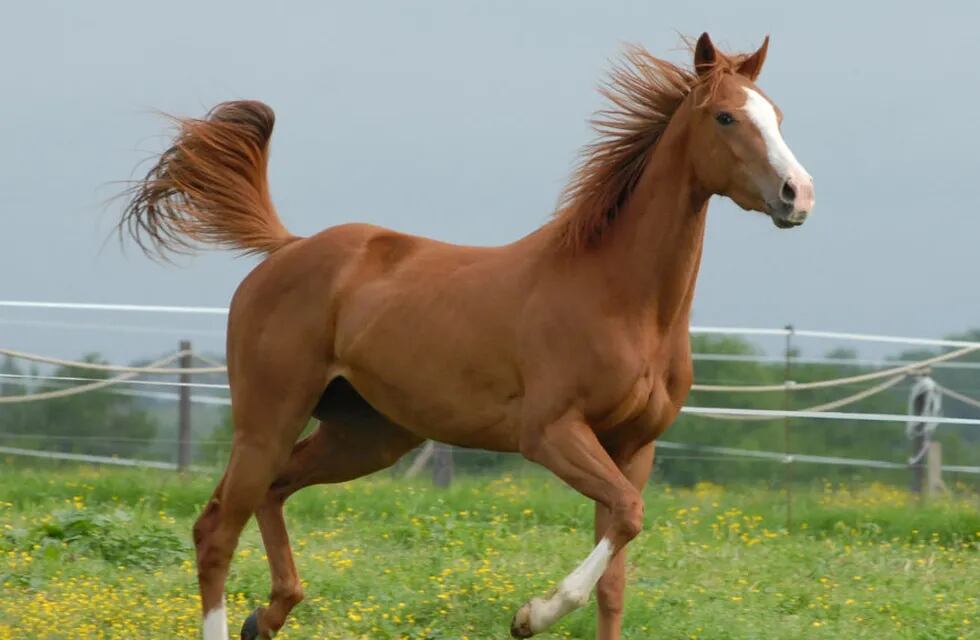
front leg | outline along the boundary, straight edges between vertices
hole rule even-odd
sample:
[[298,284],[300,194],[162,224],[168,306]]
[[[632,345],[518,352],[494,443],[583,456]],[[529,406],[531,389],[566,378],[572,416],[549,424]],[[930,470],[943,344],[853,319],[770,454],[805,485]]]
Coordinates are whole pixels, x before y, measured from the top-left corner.
[[546,629],[564,615],[584,605],[612,559],[641,530],[643,515],[643,506],[641,494],[610,457],[579,413],[571,411],[559,420],[522,434],[521,451],[525,457],[546,467],[576,490],[594,500],[608,511],[606,526],[593,552],[546,597],[533,599],[520,608],[512,621],[511,632],[514,637],[527,638]]
[[[596,591],[598,608],[597,633],[598,640],[619,640],[621,633],[622,618],[624,607],[626,549],[622,549],[612,558],[608,567],[598,582]],[[621,463],[620,467],[625,475],[641,493],[647,483],[654,459],[654,444],[650,443],[637,451],[628,459]],[[597,543],[608,527],[611,517],[610,510],[597,502],[595,514],[595,532]]]

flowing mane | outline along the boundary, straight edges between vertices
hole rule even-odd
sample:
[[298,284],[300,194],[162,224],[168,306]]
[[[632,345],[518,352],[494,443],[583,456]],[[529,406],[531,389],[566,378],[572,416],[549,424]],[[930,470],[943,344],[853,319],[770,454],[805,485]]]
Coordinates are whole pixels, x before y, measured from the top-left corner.
[[718,62],[704,78],[691,69],[684,68],[654,56],[639,45],[627,45],[621,64],[613,68],[608,79],[598,90],[611,104],[598,112],[591,122],[599,138],[583,149],[580,162],[562,193],[553,221],[557,228],[557,242],[563,247],[577,249],[595,245],[613,222],[632,191],[644,168],[647,159],[682,102],[695,87],[704,83],[711,90],[723,74],[732,72],[746,56],[718,54]]

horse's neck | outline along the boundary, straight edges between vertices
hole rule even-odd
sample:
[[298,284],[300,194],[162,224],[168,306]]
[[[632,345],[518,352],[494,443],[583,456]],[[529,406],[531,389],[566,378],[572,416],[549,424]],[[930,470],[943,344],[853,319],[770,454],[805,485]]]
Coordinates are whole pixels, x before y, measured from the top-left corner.
[[655,150],[613,228],[602,251],[602,258],[611,279],[621,291],[622,300],[628,309],[655,323],[660,334],[675,333],[679,323],[688,322],[702,250],[708,197],[697,185],[689,160],[682,128],[670,127]]

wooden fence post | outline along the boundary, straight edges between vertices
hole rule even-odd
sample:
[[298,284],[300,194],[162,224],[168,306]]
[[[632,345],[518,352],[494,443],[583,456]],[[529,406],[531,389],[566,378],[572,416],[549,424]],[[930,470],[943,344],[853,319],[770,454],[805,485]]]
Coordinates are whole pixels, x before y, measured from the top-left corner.
[[932,442],[932,436],[937,424],[930,419],[941,414],[941,396],[935,383],[929,375],[928,369],[915,374],[916,380],[910,391],[908,412],[916,417],[906,425],[906,432],[911,442],[911,454],[909,461],[911,471],[910,490],[919,495],[929,495],[932,490],[927,477],[927,462],[932,453],[932,445],[936,446],[937,455],[940,450],[937,443]]
[[[911,439],[911,461],[912,459],[910,490],[914,493],[919,494],[923,493],[925,469],[924,461],[922,457],[922,453],[926,444],[926,437],[924,426],[918,424]],[[923,411],[925,400],[924,394],[919,394],[912,397],[913,415],[921,416]]]
[[[912,493],[918,494],[922,494],[924,485],[925,467],[923,460],[921,458],[912,462],[911,469],[911,476],[910,489]],[[918,435],[912,439],[912,454],[913,458],[921,453],[926,444],[924,435]]]
[[945,493],[946,488],[942,480],[942,451],[940,442],[931,441],[926,456],[927,479],[926,488],[926,495],[931,498]]
[[[184,471],[190,466],[191,460],[191,389],[189,385],[191,381],[191,375],[182,372],[179,376],[180,387],[179,385],[178,449],[177,464],[179,471]],[[184,340],[178,345],[182,354],[179,360],[179,368],[188,369],[192,366],[191,345],[190,341]]]

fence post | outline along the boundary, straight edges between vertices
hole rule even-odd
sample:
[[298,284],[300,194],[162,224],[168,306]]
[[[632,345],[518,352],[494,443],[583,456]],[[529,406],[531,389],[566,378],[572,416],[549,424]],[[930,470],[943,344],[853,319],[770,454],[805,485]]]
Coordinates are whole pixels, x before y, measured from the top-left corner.
[[916,436],[912,439],[912,456],[910,459],[914,460],[911,466],[910,492],[921,495],[923,490],[925,468],[921,456],[916,461],[916,456],[921,453],[926,444],[924,433]]
[[[191,375],[182,372],[179,376],[180,387],[179,385],[178,449],[177,464],[179,471],[184,471],[189,467],[191,460],[191,388],[189,384],[191,380]],[[179,347],[182,354],[179,360],[179,368],[188,369],[192,366],[191,347],[190,341],[184,340],[179,343]]]
[[452,482],[454,467],[451,447],[443,443],[435,443],[432,456],[432,472],[433,484],[438,487],[445,488],[449,487]]
[[[916,423],[912,430],[911,445],[911,470],[910,491],[916,494],[921,494],[923,490],[925,469],[922,453],[926,444],[926,434],[920,423]],[[921,393],[916,393],[917,389],[914,385],[911,399],[912,415],[922,416],[925,403],[925,395]]]
[[[784,481],[786,497],[786,530],[790,532],[792,524],[792,505],[793,499],[792,486],[794,479],[791,454],[792,450],[790,428],[790,419],[787,414],[783,420],[785,462],[784,467]],[[785,342],[783,411],[789,411],[792,407],[790,386],[792,382],[792,367],[793,345],[792,340],[794,333],[794,328],[792,324],[787,324],[785,328],[787,332]]]
[[932,436],[937,424],[929,419],[941,415],[941,396],[927,370],[915,373],[917,379],[910,390],[908,412],[917,418],[909,421],[906,426],[907,435],[911,442],[911,454],[909,461],[911,472],[910,491],[921,496],[924,492],[927,496],[932,489],[927,483],[927,460],[931,454],[931,447],[939,443],[932,443]]
[[926,457],[927,476],[926,489],[926,496],[932,498],[945,492],[946,488],[942,480],[942,453],[941,444],[935,441],[931,441],[928,446]]

